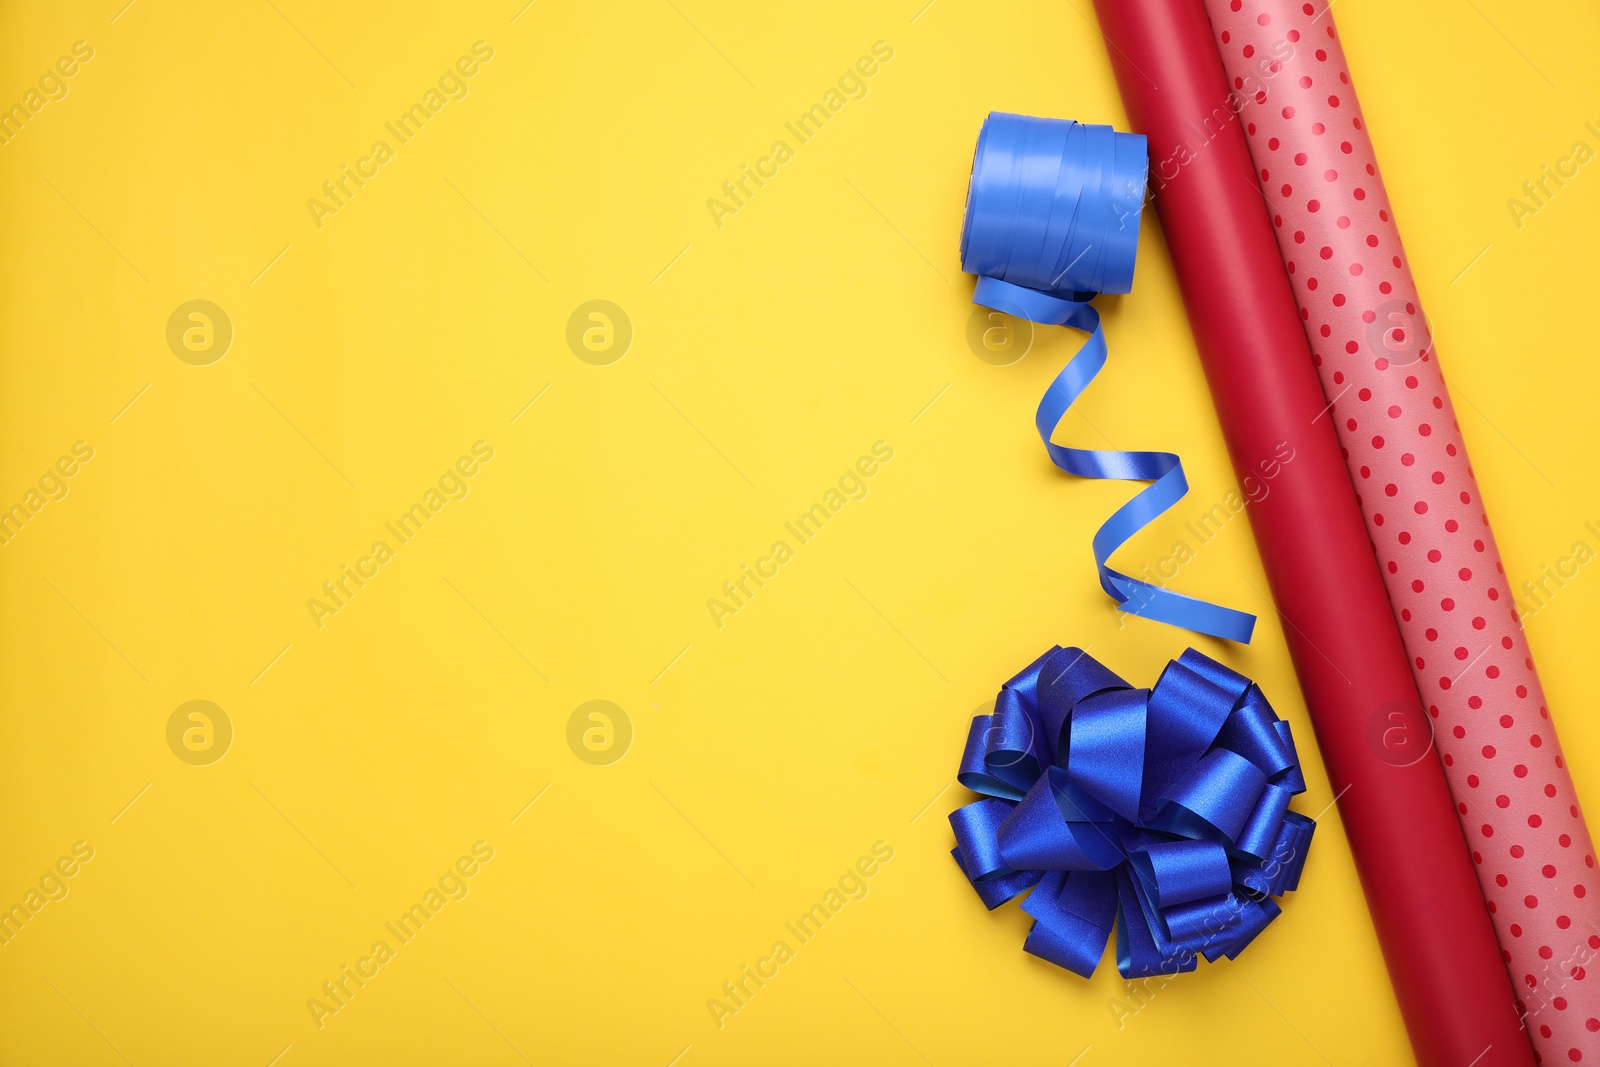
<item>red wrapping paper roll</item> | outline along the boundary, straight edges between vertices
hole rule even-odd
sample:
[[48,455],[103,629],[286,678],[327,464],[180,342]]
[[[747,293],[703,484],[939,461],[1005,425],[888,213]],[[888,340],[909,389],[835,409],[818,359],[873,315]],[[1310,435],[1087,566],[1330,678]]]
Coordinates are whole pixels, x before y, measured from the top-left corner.
[[1298,674],[1413,1048],[1422,1064],[1450,1067],[1532,1064],[1532,1051],[1518,1024],[1508,980],[1437,759],[1395,758],[1381,742],[1392,712],[1404,722],[1419,714],[1417,693],[1332,426],[1319,414],[1326,406],[1238,122],[1206,122],[1214,114],[1233,114],[1210,26],[1199,0],[1097,0],[1100,21],[1133,129],[1150,137],[1151,184],[1232,460],[1241,479],[1285,444],[1294,450],[1268,494],[1248,510]]
[[1420,691],[1437,723],[1437,742],[1515,986],[1521,994],[1534,1046],[1548,1062],[1600,1061],[1600,973],[1587,974],[1600,943],[1600,893],[1593,848],[1555,733],[1444,382],[1330,12],[1301,0],[1205,0],[1287,268]]

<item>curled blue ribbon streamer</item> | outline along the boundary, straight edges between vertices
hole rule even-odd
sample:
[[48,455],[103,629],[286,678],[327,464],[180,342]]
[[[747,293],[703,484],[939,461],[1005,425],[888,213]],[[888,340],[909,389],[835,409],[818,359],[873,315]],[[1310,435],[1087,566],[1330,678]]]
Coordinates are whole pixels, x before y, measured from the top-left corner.
[[1102,589],[1128,613],[1218,637],[1248,644],[1256,616],[1177,593],[1113,570],[1106,561],[1122,544],[1181,499],[1189,491],[1179,457],[1168,452],[1088,450],[1054,444],[1050,438],[1066,413],[1106,363],[1107,348],[1099,314],[1089,301],[1102,292],[1126,293],[1131,290],[1148,161],[1145,136],[1115,132],[1111,127],[993,112],[985,119],[976,147],[961,240],[962,269],[978,276],[973,302],[1041,324],[1067,325],[1091,336],[1050,384],[1037,407],[1035,426],[1054,465],[1080,477],[1150,482],[1103,523],[1091,544]]
[[1291,732],[1250,680],[1191,648],[1168,665],[1152,689],[1136,689],[1080,649],[1054,647],[1003,686],[992,714],[976,716],[970,726],[957,780],[984,797],[949,814],[957,845],[951,853],[987,907],[993,909],[1031,889],[1021,908],[1035,919],[1024,949],[1083,976],[1092,975],[1115,929],[1119,971],[1129,979],[1194,970],[1199,956],[1235,958],[1282,911],[1275,899],[1297,887],[1316,823],[1288,809],[1291,797],[1306,790]]

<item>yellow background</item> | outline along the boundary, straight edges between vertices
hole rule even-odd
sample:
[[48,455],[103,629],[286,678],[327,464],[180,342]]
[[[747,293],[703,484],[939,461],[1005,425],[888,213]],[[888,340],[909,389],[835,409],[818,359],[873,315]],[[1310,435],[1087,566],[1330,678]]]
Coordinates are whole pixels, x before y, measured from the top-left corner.
[[[1335,811],[1328,811],[1287,914],[1244,955],[1135,1000],[1109,962],[1088,982],[1022,953],[1026,915],[985,911],[952,865],[946,812],[968,798],[951,782],[968,719],[1010,674],[1052,643],[1081,644],[1146,685],[1186,635],[1116,614],[1093,583],[1088,538],[1129,487],[1073,481],[1050,469],[1030,426],[1036,397],[1079,338],[1044,328],[1024,360],[999,368],[967,347],[970,287],[955,254],[967,169],[979,121],[990,108],[1126,125],[1087,3],[834,2],[779,6],[704,0],[316,4],[300,0],[7,5],[0,19],[0,104],[18,100],[79,39],[95,54],[0,156],[0,506],[10,507],[78,440],[95,455],[0,553],[0,903],[9,908],[78,840],[95,855],[0,953],[0,1062],[21,1064],[878,1063],[1404,1063],[1409,1054]],[[1600,177],[1585,170],[1519,231],[1505,202],[1600,123],[1600,15],[1580,0],[1342,0],[1335,10],[1515,587],[1598,534],[1593,318]],[[1137,570],[1234,486],[1155,218],[1147,212],[1134,294],[1106,303],[1113,362],[1061,431],[1063,440],[1180,451],[1193,494],[1119,558]],[[1331,801],[1245,521],[1232,522],[1179,576],[1178,588],[1264,614],[1249,649],[1202,647],[1258,679],[1302,739],[1311,787],[1295,807],[1313,815]],[[1582,795],[1600,799],[1600,725],[1591,714],[1600,581],[1587,569],[1528,624]],[[895,450],[869,487],[719,630],[705,605],[878,440]],[[320,630],[305,605],[480,439],[495,458]],[[319,1030],[306,1005],[479,840],[495,849],[468,887]],[[706,1005],[879,840],[895,857],[746,1007],[717,1027]],[[495,57],[320,230],[306,205],[480,39]],[[625,308],[635,336],[621,361],[594,367],[567,348],[567,318],[593,298]],[[193,367],[167,347],[167,318],[192,298],[225,308],[235,336],[221,361]],[[172,710],[198,698],[224,708],[235,737],[219,763],[188,766],[166,744]],[[566,743],[575,707],[613,700],[632,721],[632,750],[608,767],[582,763]],[[820,135],[801,146],[784,129],[880,39],[895,52]],[[719,229],[705,202],[782,137],[796,156]]]

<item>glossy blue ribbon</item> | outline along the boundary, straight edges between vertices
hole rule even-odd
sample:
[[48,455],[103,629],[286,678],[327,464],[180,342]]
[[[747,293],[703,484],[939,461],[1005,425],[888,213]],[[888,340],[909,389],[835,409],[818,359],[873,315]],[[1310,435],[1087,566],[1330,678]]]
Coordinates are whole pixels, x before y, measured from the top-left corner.
[[1056,445],[1050,439],[1067,411],[1106,363],[1107,348],[1099,314],[1089,301],[1102,292],[1126,293],[1131,290],[1148,161],[1145,136],[1115,132],[1111,127],[993,112],[986,118],[978,138],[963,225],[961,252],[963,269],[978,276],[973,302],[1038,323],[1068,325],[1091,336],[1048,387],[1037,408],[1036,428],[1054,465],[1080,477],[1150,482],[1105,521],[1091,541],[1102,589],[1128,613],[1247,644],[1256,616],[1183,595],[1113,570],[1106,561],[1123,543],[1182,498],[1189,490],[1178,455],[1164,452],[1089,450]]
[[1152,689],[1136,689],[1080,649],[1054,647],[1002,687],[993,713],[973,718],[957,780],[985,797],[951,813],[956,861],[990,910],[1032,888],[1021,908],[1035,918],[1024,949],[1085,977],[1094,973],[1115,924],[1119,972],[1128,979],[1194,970],[1198,956],[1234,958],[1282,911],[1273,898],[1296,889],[1316,823],[1288,809],[1291,798],[1305,789],[1291,732],[1251,681],[1191,648],[1168,665]]

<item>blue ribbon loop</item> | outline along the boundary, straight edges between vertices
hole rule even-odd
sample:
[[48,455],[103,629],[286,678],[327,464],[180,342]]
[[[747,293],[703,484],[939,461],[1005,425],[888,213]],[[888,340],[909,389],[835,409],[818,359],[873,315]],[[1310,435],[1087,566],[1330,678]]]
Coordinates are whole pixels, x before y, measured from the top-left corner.
[[1126,293],[1131,290],[1147,170],[1146,138],[1117,132],[1110,127],[994,112],[985,119],[976,147],[961,240],[962,269],[978,276],[973,302],[1038,323],[1066,325],[1091,335],[1047,388],[1037,408],[1035,426],[1054,465],[1080,477],[1150,483],[1103,522],[1091,544],[1102,589],[1128,613],[1242,643],[1249,643],[1256,616],[1176,593],[1112,569],[1107,561],[1127,540],[1180,500],[1189,490],[1178,455],[1166,452],[1087,450],[1054,444],[1050,439],[1068,410],[1106,363],[1107,347],[1099,314],[1089,301],[1102,292]]
[[949,814],[957,845],[951,853],[987,907],[993,909],[1031,889],[1021,908],[1035,919],[1024,949],[1087,978],[1095,969],[1115,928],[1119,970],[1126,979],[1194,970],[1198,956],[1234,958],[1282,911],[1274,899],[1297,888],[1315,822],[1288,809],[1291,797],[1306,790],[1291,732],[1251,681],[1191,648],[1171,662],[1151,690],[1136,689],[1080,649],[1055,647],[1005,684],[992,714],[974,717],[957,780],[984,797]]

